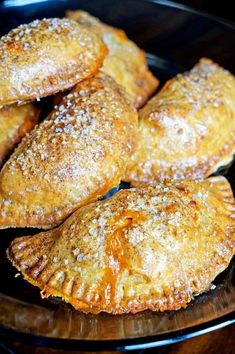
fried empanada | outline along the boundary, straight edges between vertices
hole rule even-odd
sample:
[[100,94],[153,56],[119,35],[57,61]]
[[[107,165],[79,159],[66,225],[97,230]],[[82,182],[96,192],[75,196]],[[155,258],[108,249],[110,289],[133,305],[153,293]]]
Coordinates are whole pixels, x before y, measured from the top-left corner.
[[71,304],[77,309],[87,313],[98,313],[103,311],[115,314],[134,313],[147,309],[156,311],[175,310],[186,306],[193,296],[209,289],[214,278],[227,267],[234,253],[235,247],[235,204],[230,186],[224,177],[214,177],[202,182],[189,180],[130,189],[122,190],[109,199],[93,203],[78,210],[59,227],[53,230],[35,235],[17,238],[12,242],[8,251],[8,257],[16,268],[21,272],[26,280],[40,288],[42,297],[58,296]]
[[40,109],[37,105],[29,103],[25,105],[20,106],[12,105],[3,107],[0,111],[0,167],[6,158],[13,149],[21,140],[35,125],[38,119],[40,113]]
[[102,64],[107,52],[107,48],[99,37],[95,33],[71,20],[54,18],[50,19],[36,20],[26,25],[22,25],[14,29],[0,39],[0,105],[4,105],[18,102],[33,100],[37,98],[47,96],[60,91],[68,89],[85,78],[95,73]]
[[62,100],[59,106],[55,107],[54,111],[25,138],[21,142],[0,173],[0,228],[15,227],[28,227],[49,228],[61,222],[77,208],[97,199],[105,194],[119,183],[135,144],[135,133],[137,129],[137,113],[132,103],[126,98],[124,90],[112,78],[101,73],[95,77],[85,80],[79,84],[66,96]]
[[148,102],[144,108],[139,112],[139,129],[138,148],[129,161],[125,175],[123,179],[132,183],[156,181],[169,179],[204,178],[216,171],[220,166],[225,165],[232,160],[235,149],[235,79],[230,73],[208,59],[201,59],[197,65],[190,71],[179,75],[167,82],[160,92]]
[[136,106],[136,108],[140,108],[155,91],[159,83],[158,79],[154,77],[152,73],[148,70],[144,51],[140,50],[135,43],[128,39],[124,31],[114,28],[103,23],[98,19],[83,11],[67,11],[67,17],[78,22],[79,24],[83,25],[94,32],[100,35],[109,50],[108,54],[104,61],[102,68],[102,71],[114,78],[117,82],[124,87]]

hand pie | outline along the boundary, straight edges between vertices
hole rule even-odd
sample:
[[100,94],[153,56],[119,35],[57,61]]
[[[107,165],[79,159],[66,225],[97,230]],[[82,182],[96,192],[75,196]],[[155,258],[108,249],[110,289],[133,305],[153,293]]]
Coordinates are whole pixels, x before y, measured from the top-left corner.
[[125,175],[123,179],[132,183],[156,181],[168,179],[205,178],[217,170],[219,166],[225,165],[232,160],[235,149],[235,79],[230,73],[208,59],[201,59],[197,65],[190,71],[179,75],[167,82],[160,92],[148,102],[144,108],[139,112],[139,129],[138,148],[129,161]]
[[126,98],[123,89],[111,78],[102,73],[97,76],[86,80],[74,87],[71,93],[65,96],[58,107],[24,139],[4,166],[0,174],[0,228],[17,227],[28,227],[49,228],[61,222],[76,209],[104,195],[112,188],[119,184],[128,159],[132,153],[135,142],[135,132],[137,128],[137,114],[133,106]]
[[34,104],[28,104],[20,106],[12,105],[3,107],[0,111],[0,167],[7,156],[26,134],[28,132],[33,128],[37,121],[39,116],[40,110],[38,106]]
[[58,228],[32,236],[16,238],[11,244],[8,250],[8,257],[16,268],[21,272],[26,280],[40,288],[42,297],[57,296],[72,304],[77,309],[87,313],[97,313],[103,311],[115,314],[134,313],[147,309],[164,311],[175,310],[186,306],[193,296],[209,289],[214,278],[227,267],[234,253],[235,247],[235,223],[234,216],[235,204],[230,186],[224,177],[213,177],[201,183],[190,180],[144,187],[122,190],[109,199],[91,204],[78,210]]
[[116,82],[123,86],[134,102],[136,108],[143,106],[146,101],[155,91],[159,83],[158,81],[148,69],[146,61],[145,53],[137,47],[137,45],[128,39],[124,31],[114,28],[103,23],[96,18],[83,11],[67,11],[67,17],[78,22],[81,25],[83,25],[90,30],[100,35],[109,50],[108,54],[104,61],[102,68],[102,71],[114,78]]
[[59,91],[68,89],[85,78],[95,73],[102,64],[107,51],[106,47],[99,37],[91,31],[71,20],[54,18],[50,19],[36,20],[27,25],[22,25],[14,29],[0,39],[0,105],[4,105],[19,102],[31,100],[50,95]]

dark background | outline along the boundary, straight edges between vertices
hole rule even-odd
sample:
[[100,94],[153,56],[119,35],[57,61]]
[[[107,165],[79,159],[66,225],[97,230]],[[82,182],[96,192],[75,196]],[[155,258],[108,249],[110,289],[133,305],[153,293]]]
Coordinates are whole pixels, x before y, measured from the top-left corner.
[[[183,5],[189,6],[197,10],[202,11],[213,14],[213,15],[226,19],[230,21],[235,22],[235,1],[233,0],[173,0],[173,2],[175,2],[179,3]],[[4,0],[0,0],[0,3],[5,1]],[[22,2],[25,0],[21,0]],[[17,0],[14,1],[17,2]],[[60,0],[58,0],[59,3]]]
[[207,12],[219,17],[221,17],[230,21],[235,22],[235,1],[233,0],[202,0],[176,0],[175,2],[189,6],[190,6],[197,10]]

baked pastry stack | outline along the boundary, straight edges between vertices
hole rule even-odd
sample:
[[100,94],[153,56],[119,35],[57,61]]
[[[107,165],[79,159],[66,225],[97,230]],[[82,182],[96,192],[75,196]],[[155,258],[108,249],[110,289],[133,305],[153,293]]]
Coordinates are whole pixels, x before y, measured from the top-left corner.
[[[40,288],[42,297],[59,296],[79,311],[96,314],[102,311],[114,314],[133,313],[147,309],[156,311],[175,310],[185,307],[194,296],[210,289],[213,279],[228,266],[235,249],[235,225],[234,216],[235,204],[231,188],[227,180],[221,176],[206,178],[220,166],[231,161],[234,150],[235,128],[235,77],[208,59],[202,59],[191,71],[170,80],[154,97],[147,101],[153,94],[159,82],[147,68],[145,54],[121,31],[104,24],[84,11],[67,12],[68,18],[37,20],[28,25],[21,25],[0,40],[0,105],[19,104],[24,106],[4,106],[3,111],[37,107],[30,101],[54,94],[58,103],[53,109],[30,133],[26,135],[2,168],[0,175],[0,228],[19,227],[33,227],[50,230],[33,235],[16,238],[7,250],[8,257],[26,280]],[[106,200],[98,200],[120,183],[121,178],[137,187],[120,191]],[[17,124],[30,125],[27,118],[21,123],[14,123],[14,112],[7,119],[18,130]],[[23,134],[17,134],[13,139],[15,145]],[[138,121],[136,109],[145,105],[140,111]]]
[[[27,227],[50,228],[60,223],[76,209],[101,197],[118,184],[124,172],[128,158],[131,156],[135,143],[135,133],[137,129],[137,114],[134,107],[126,96],[123,88],[107,75],[98,71],[107,53],[107,49],[101,38],[84,26],[68,19],[46,19],[21,26],[2,38],[2,50],[4,54],[0,69],[9,74],[5,81],[4,89],[0,95],[0,104],[26,101],[68,89],[73,86],[71,90],[43,121],[22,141],[1,170],[0,177],[0,228],[13,227]],[[20,56],[17,66],[15,65],[16,55]]]

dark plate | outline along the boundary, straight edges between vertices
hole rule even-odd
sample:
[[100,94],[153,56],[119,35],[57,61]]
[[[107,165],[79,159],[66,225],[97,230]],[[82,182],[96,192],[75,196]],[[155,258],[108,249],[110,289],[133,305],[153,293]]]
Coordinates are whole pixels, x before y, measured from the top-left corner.
[[[17,340],[26,340],[31,343],[64,349],[90,350],[135,349],[146,348],[168,344],[204,333],[225,326],[235,321],[235,261],[231,263],[228,269],[215,280],[216,288],[209,292],[198,297],[184,310],[159,314],[148,311],[134,315],[116,316],[101,314],[96,316],[83,314],[74,310],[69,306],[58,300],[41,300],[38,289],[23,281],[21,277],[15,278],[15,270],[6,259],[5,251],[12,239],[16,236],[27,234],[36,231],[26,230],[9,230],[0,232],[0,335]],[[235,30],[234,26],[209,16],[204,15],[167,1],[127,0],[46,1],[32,0],[19,1],[9,0],[0,4],[0,31],[2,35],[11,28],[36,18],[62,16],[66,9],[82,8],[99,17],[104,21],[124,29],[134,41],[148,52],[149,65],[153,71],[163,82],[178,72],[190,67],[202,56],[210,57],[233,72],[235,72],[235,63],[232,51],[235,46]],[[219,171],[228,177],[234,189],[235,164],[229,168]]]

